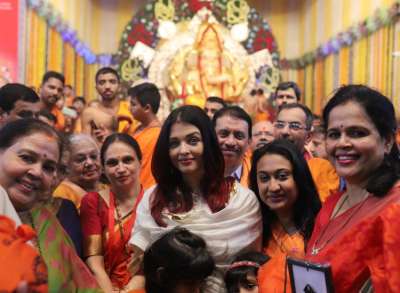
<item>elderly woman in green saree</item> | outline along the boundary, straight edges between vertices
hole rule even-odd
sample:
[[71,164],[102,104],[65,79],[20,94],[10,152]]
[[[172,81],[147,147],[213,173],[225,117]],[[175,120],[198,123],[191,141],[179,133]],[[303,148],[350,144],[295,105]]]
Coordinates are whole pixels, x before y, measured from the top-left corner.
[[40,204],[42,196],[48,193],[57,177],[57,172],[62,150],[62,144],[61,139],[55,130],[41,121],[30,119],[24,119],[11,122],[0,129],[0,184],[6,191],[13,205],[23,222],[35,230],[36,236],[32,242],[43,259],[48,269],[48,284],[49,292],[101,292],[96,281],[89,270],[76,254],[71,240],[62,228],[55,215],[45,205]]

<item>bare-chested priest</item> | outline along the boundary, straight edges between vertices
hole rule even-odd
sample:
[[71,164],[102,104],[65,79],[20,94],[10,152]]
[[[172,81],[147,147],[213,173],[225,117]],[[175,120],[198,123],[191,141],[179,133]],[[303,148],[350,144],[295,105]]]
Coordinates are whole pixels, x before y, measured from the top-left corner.
[[103,67],[97,71],[95,78],[97,92],[101,97],[98,103],[93,103],[83,111],[81,118],[82,120],[82,132],[90,134],[94,137],[99,144],[103,142],[107,136],[114,132],[128,132],[131,127],[134,127],[135,122],[129,110],[129,102],[119,100],[117,96],[120,88],[120,79],[117,71],[109,67]]

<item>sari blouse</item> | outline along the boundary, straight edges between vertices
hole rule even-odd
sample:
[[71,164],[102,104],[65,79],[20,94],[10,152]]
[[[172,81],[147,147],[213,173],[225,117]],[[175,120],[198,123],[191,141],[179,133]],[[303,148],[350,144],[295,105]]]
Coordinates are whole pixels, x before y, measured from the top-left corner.
[[[399,247],[400,241],[400,185],[396,184],[385,197],[380,198],[371,196],[335,218],[331,219],[332,214],[337,203],[343,194],[337,193],[329,198],[318,215],[312,236],[308,245],[306,259],[318,263],[327,263],[331,265],[335,292],[358,292],[370,280],[375,292],[400,292],[400,251]],[[320,251],[316,254],[311,253],[316,249]]]
[[[305,253],[304,246],[304,238],[298,231],[291,235],[288,234],[280,223],[276,223],[272,228],[272,235],[267,245],[263,250],[263,252],[272,258],[259,269],[258,276],[260,292],[265,293],[272,293],[291,292],[289,279],[290,279],[286,269],[286,257],[289,256],[297,258],[303,258]],[[284,290],[286,285],[286,291]]]
[[[104,190],[99,193],[95,192],[90,192],[83,198],[81,206],[81,220],[84,242],[84,258],[96,255],[103,255],[104,259],[104,267],[113,285],[114,286],[121,289],[128,284],[133,275],[128,268],[128,264],[131,259],[133,252],[127,249],[127,243],[130,238],[132,229],[136,218],[136,208],[143,195],[143,191],[140,192],[132,209],[133,210],[120,219],[116,212],[115,203],[115,195],[109,190]],[[110,193],[108,197],[105,196],[104,192]]]

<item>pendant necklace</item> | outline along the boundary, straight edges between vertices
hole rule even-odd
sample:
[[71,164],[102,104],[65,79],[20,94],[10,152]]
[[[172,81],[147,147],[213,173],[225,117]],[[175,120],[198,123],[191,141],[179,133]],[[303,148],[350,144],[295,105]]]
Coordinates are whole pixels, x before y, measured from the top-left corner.
[[335,219],[338,214],[344,205],[348,200],[349,198],[349,194],[348,194],[334,214],[331,218],[331,219],[320,234],[320,235],[314,243],[312,247],[311,254],[312,255],[317,255],[326,245],[330,243],[335,236],[345,228],[345,227],[351,220],[361,209],[366,201],[368,197],[368,193],[366,198],[362,201],[356,209],[354,209],[347,219],[334,234],[330,237],[319,247],[317,247],[320,241],[323,237],[330,226],[331,223],[333,219]]

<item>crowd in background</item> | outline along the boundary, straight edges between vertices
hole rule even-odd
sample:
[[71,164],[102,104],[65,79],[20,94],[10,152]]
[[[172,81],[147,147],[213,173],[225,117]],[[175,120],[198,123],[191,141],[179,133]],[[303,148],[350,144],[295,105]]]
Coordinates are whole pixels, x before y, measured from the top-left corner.
[[[389,99],[376,90],[363,85],[346,85],[335,90],[319,117],[303,104],[300,90],[294,82],[281,82],[275,92],[267,95],[261,88],[250,92],[258,105],[253,113],[244,105],[227,104],[221,97],[208,97],[204,107],[185,105],[172,110],[164,121],[157,116],[161,98],[158,88],[150,82],[141,82],[130,88],[125,99],[120,99],[120,77],[114,69],[105,66],[96,73],[95,86],[100,98],[88,100],[74,95],[74,89],[66,84],[63,74],[51,71],[46,73],[38,90],[16,83],[5,84],[0,90],[0,291],[11,292],[230,292],[292,292],[293,278],[288,269],[288,257],[309,263],[326,265],[329,269],[329,279],[336,292],[400,292],[400,237],[398,231],[400,223],[400,156],[396,139],[397,129],[395,111]],[[297,287],[295,292],[315,292],[308,283],[306,290]]]

